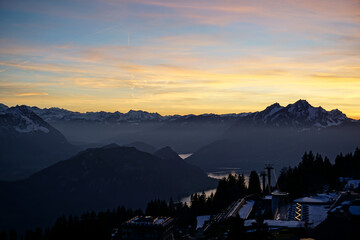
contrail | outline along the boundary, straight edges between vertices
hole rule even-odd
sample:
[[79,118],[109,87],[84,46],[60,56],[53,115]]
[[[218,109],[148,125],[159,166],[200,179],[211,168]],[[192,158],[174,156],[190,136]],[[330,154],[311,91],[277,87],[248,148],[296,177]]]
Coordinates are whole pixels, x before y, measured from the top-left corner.
[[130,35],[128,31],[128,48],[130,45]]

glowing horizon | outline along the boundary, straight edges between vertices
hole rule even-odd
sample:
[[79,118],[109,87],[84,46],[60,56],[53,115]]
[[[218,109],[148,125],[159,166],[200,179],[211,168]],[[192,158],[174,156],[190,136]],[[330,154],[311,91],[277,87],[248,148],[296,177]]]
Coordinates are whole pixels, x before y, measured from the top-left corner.
[[200,0],[196,1],[132,0],[46,1],[42,0],[12,1],[4,0],[0,4],[0,102],[10,106],[22,104],[41,107],[57,107],[80,112],[94,111],[125,112],[134,109],[160,113],[161,115],[214,113],[218,114],[260,111],[277,101],[283,106],[305,98],[313,107],[321,106],[327,110],[338,109],[351,118],[360,119],[360,2],[353,0],[285,1],[240,1]]
[[[196,115],[207,114],[219,114],[217,115],[226,114],[233,114],[250,113],[259,112],[264,110],[268,107],[273,104],[275,104],[275,102],[269,105],[265,106],[261,108],[253,111],[247,111],[227,112],[200,112],[196,113],[192,112],[191,113],[185,112],[181,114],[177,112],[165,114],[157,111],[150,111],[142,109],[131,109],[120,111],[122,110],[111,110],[107,111],[102,109],[98,110],[93,110],[85,111],[68,109],[58,106],[50,106],[52,107],[47,106],[43,107],[37,106],[30,106],[30,107],[51,108],[57,108],[66,110],[74,112],[84,113],[91,112],[98,112],[102,111],[111,113],[118,112],[123,113],[127,113],[130,111],[144,111],[150,113],[157,113],[161,115],[161,116],[180,115],[185,116],[183,115],[188,115],[192,114]],[[280,104],[280,106],[285,107],[289,104],[293,104],[294,102],[286,104]],[[355,119],[359,120],[358,119],[347,115],[347,114],[343,112],[348,118]],[[327,111],[328,111],[334,110],[338,108],[329,109],[323,108]],[[310,103],[308,103],[314,107],[324,107],[322,106],[315,106]],[[8,105],[8,107],[14,107],[17,105]],[[306,100],[304,99],[298,99],[301,100]],[[338,109],[339,110],[341,111],[341,109]]]

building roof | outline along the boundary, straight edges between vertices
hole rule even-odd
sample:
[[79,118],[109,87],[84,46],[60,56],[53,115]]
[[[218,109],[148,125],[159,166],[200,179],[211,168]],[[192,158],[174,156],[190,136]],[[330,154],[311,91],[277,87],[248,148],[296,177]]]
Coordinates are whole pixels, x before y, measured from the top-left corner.
[[202,216],[197,216],[197,225],[196,229],[203,228],[205,224],[205,222],[210,220],[210,215],[204,215]]
[[[264,220],[264,223],[268,224],[269,227],[279,227],[296,228],[303,228],[305,227],[305,223],[302,221],[292,221],[274,220]],[[256,220],[252,219],[250,220],[245,220],[244,223],[245,226],[252,226],[252,224],[256,222]]]
[[270,194],[273,196],[287,196],[290,194],[286,192],[282,192],[275,190],[277,191],[274,191]]
[[143,216],[137,216],[133,218],[124,223],[124,225],[143,226],[164,226],[168,224],[173,221],[173,219],[169,217],[161,217]]
[[349,206],[349,211],[351,215],[353,215],[360,216],[360,206],[358,205],[352,205],[354,206]]
[[308,197],[304,197],[296,199],[292,202],[306,203],[311,204],[327,204],[335,201],[335,199],[339,196],[336,194],[318,194]]

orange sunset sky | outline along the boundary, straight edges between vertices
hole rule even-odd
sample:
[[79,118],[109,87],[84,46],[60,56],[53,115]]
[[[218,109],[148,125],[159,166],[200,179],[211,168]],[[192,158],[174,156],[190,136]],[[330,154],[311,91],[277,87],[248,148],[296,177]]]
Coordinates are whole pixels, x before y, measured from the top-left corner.
[[219,113],[258,111],[275,102],[286,105],[300,99],[305,99],[315,106],[321,106],[328,110],[337,108],[352,118],[360,119],[360,0],[354,0],[261,0],[257,1],[231,0],[188,0],[176,1],[154,0],[64,0],[60,1],[48,0],[1,0],[0,5],[0,102],[10,106],[21,104],[43,107],[60,107],[75,111],[115,111],[126,112],[131,109],[139,109],[162,114]]

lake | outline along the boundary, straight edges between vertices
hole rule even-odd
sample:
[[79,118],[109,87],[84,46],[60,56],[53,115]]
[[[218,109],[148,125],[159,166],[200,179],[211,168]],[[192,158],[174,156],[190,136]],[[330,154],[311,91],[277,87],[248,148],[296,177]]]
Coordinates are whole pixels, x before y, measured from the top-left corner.
[[[229,176],[229,174],[235,174],[239,175],[240,174],[244,174],[246,187],[248,184],[250,172],[242,169],[240,168],[224,167],[222,168],[216,169],[212,171],[207,172],[208,177],[216,179],[221,179],[225,177]],[[212,188],[214,189],[210,189],[199,192],[196,192],[201,195],[203,191],[207,196],[211,195],[211,193],[215,194],[216,190],[216,188]],[[179,201],[185,203],[190,204],[191,196],[191,195],[180,199]],[[192,153],[180,153],[182,154],[177,154],[183,159],[185,159],[192,155]]]
[[[207,172],[208,176],[215,179],[219,179],[219,180],[225,177],[229,176],[229,174],[238,174],[236,175],[243,174],[244,172],[245,182],[246,186],[248,186],[249,177],[249,173],[246,171],[244,171],[239,168],[219,168],[219,169],[209,172]],[[206,196],[210,196],[212,192],[214,195],[216,191],[216,188],[212,188],[214,189],[210,189],[199,192],[196,193],[201,194],[202,194],[203,191],[206,195]],[[190,204],[191,199],[191,195],[180,199],[180,202]]]

